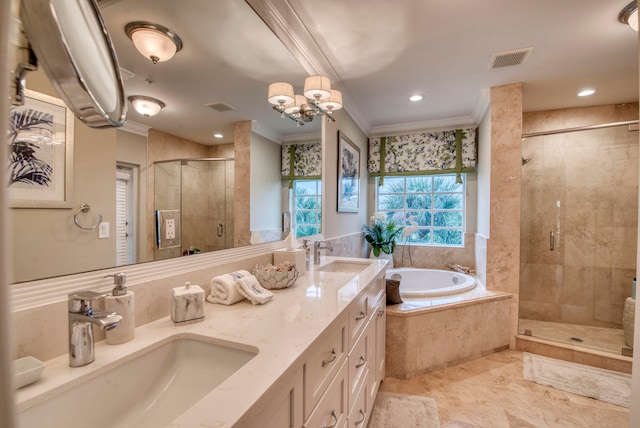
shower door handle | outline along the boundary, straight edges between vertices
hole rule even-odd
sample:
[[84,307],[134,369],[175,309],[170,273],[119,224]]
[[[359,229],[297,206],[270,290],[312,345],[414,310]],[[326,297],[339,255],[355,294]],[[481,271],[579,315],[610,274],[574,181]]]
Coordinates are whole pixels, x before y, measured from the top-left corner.
[[217,227],[217,235],[218,237],[222,237],[223,235],[223,226],[222,224],[218,224]]
[[550,231],[549,239],[550,239],[549,243],[550,247],[550,251],[554,251],[555,247],[554,231]]

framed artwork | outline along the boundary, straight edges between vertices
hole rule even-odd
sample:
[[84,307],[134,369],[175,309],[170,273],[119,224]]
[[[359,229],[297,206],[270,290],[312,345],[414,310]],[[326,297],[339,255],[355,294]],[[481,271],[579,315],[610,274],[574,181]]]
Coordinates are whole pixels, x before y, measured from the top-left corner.
[[338,186],[337,193],[338,197],[337,212],[358,212],[359,210],[360,155],[360,151],[358,147],[342,133],[338,130],[338,176],[337,180]]
[[8,137],[8,191],[10,208],[72,208],[73,164],[73,115],[62,100],[26,89],[24,106],[11,106],[9,117]]

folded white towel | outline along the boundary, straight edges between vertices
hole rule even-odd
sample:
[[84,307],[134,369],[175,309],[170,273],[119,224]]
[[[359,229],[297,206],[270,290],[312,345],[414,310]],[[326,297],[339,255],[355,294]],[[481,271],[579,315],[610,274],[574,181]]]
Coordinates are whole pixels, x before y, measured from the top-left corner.
[[231,305],[245,299],[243,295],[239,293],[235,286],[236,282],[242,278],[253,276],[251,273],[245,270],[237,271],[217,276],[211,279],[211,289],[210,293],[207,297],[207,301],[220,304]]
[[251,301],[253,305],[266,303],[273,297],[273,293],[262,287],[255,276],[248,277],[242,278],[236,282],[236,287],[239,293]]

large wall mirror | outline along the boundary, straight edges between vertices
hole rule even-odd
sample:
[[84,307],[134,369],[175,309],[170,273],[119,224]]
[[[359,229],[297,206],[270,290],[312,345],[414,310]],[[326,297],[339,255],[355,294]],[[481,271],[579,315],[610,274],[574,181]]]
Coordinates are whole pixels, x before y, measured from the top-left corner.
[[[124,80],[125,95],[151,97],[162,101],[164,106],[156,116],[140,115],[130,104],[125,128],[91,129],[75,118],[73,122],[73,142],[65,147],[71,151],[72,185],[67,208],[51,208],[36,202],[30,206],[10,208],[13,254],[12,282],[20,282],[193,254],[282,239],[283,212],[290,212],[293,202],[288,180],[282,180],[281,159],[283,146],[320,141],[321,120],[306,124],[302,129],[273,111],[266,98],[269,82],[288,81],[301,86],[307,73],[246,3],[235,0],[218,0],[214,2],[157,0],[106,0],[97,2],[113,43]],[[157,24],[180,36],[182,47],[170,60],[154,63],[138,51],[125,31],[127,24],[141,21]],[[27,75],[27,90],[56,98],[56,92],[41,69]],[[299,191],[319,193],[322,187],[311,189],[301,187]],[[315,215],[321,218],[321,207],[317,206]],[[309,227],[308,234],[319,231]]]

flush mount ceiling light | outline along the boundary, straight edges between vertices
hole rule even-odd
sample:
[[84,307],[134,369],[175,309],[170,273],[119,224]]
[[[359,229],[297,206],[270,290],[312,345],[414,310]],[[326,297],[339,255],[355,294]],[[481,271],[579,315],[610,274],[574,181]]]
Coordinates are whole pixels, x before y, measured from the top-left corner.
[[340,91],[332,89],[329,78],[324,76],[316,75],[306,77],[303,93],[305,95],[296,95],[291,84],[284,82],[276,82],[269,85],[268,94],[268,101],[273,105],[273,109],[279,112],[283,118],[287,117],[294,121],[298,127],[307,122],[311,122],[315,116],[325,115],[328,122],[336,121],[331,112],[342,109],[342,95]]
[[163,62],[172,58],[176,53],[182,49],[183,45],[182,41],[179,36],[167,28],[160,25],[142,21],[128,23],[125,27],[125,32],[132,41],[137,50],[144,56],[149,59],[155,64],[159,62]]
[[409,100],[413,102],[417,102],[422,100],[424,96],[417,94],[409,97]]
[[577,95],[580,97],[584,97],[592,95],[596,92],[594,91],[596,90],[589,88],[579,91]]
[[219,133],[214,133],[213,136],[214,138],[219,139],[223,138],[223,134]]
[[620,13],[618,17],[619,21],[623,23],[628,24],[633,30],[638,31],[638,13],[637,2],[634,0],[625,7]]
[[165,104],[161,101],[157,99],[151,97],[145,96],[139,96],[129,96],[128,99],[131,103],[136,111],[140,114],[146,117],[154,116],[159,113],[161,109],[165,107]]

